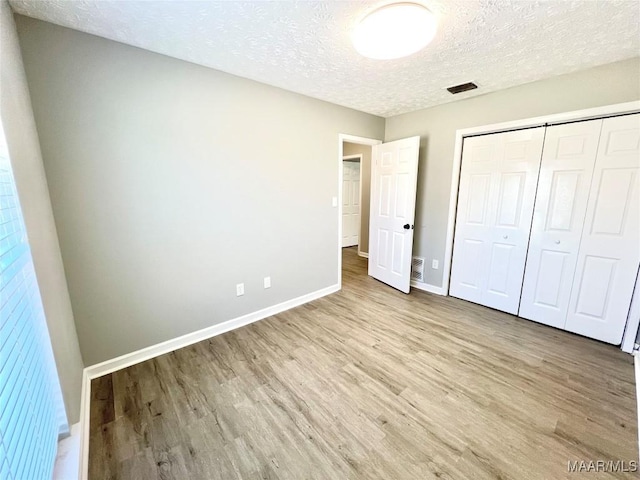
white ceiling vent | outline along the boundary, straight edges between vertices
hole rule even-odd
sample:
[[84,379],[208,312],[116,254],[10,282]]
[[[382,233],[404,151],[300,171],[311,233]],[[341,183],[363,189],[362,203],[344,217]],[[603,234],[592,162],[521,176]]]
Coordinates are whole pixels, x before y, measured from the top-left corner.
[[422,282],[424,281],[424,271],[425,259],[421,257],[412,257],[411,274],[411,279]]

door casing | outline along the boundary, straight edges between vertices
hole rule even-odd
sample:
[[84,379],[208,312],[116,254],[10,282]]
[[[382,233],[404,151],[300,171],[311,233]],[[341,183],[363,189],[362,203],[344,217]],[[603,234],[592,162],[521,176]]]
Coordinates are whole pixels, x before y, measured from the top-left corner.
[[[337,168],[338,172],[337,187],[337,194],[335,197],[337,200],[337,215],[338,231],[336,247],[337,247],[337,284],[341,290],[342,282],[342,196],[342,185],[343,179],[342,164],[344,156],[343,150],[344,142],[373,146],[383,143],[382,140],[340,133],[338,136],[338,149]],[[361,173],[362,171],[362,163],[361,165]]]

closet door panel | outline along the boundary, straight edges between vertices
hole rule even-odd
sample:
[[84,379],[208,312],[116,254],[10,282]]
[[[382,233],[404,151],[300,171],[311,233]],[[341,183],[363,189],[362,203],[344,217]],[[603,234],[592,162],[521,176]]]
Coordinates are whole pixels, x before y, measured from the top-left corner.
[[468,138],[464,141],[455,235],[453,252],[454,260],[452,267],[450,295],[477,303],[482,303],[482,293],[486,286],[486,271],[488,267],[488,250],[491,236],[490,227],[490,203],[493,202],[491,190],[494,173],[498,167],[497,160],[503,153],[503,144],[492,136],[488,135]]
[[491,219],[491,248],[486,289],[483,293],[483,304],[513,314],[517,314],[519,306],[537,183],[543,145],[544,127],[504,133],[500,134],[504,144],[504,152],[498,163],[494,187],[496,199],[491,210],[493,215]]
[[640,261],[640,114],[604,119],[580,248],[565,329],[616,345],[621,342]]
[[515,314],[518,309],[536,187],[544,133],[544,127],[468,138],[464,142],[462,165],[450,290],[451,295]]
[[535,204],[529,249],[526,265],[519,316],[559,328],[564,328],[569,304],[584,221],[602,125],[602,119],[547,127]]

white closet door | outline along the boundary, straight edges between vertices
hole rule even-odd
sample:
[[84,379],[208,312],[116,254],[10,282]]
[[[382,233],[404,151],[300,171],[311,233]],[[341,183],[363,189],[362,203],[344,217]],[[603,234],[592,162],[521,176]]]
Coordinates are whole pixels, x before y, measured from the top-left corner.
[[360,162],[350,161],[343,161],[343,192],[342,196],[343,200],[342,219],[343,226],[342,233],[342,247],[348,247],[358,245],[361,225],[360,212]]
[[545,138],[529,248],[525,272],[519,316],[559,328],[564,328],[567,314],[593,172],[602,124],[602,119],[547,127]]
[[462,165],[450,289],[450,295],[514,314],[518,311],[540,162],[544,135],[544,127],[473,137],[464,139]]
[[615,344],[620,344],[626,322],[640,258],[640,114],[604,119],[603,124],[579,253],[577,266],[565,329],[570,331]]

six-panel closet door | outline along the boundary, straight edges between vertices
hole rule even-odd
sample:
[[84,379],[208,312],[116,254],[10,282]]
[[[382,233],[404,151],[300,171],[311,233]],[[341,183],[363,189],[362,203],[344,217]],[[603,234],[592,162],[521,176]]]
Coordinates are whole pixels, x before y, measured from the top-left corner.
[[450,295],[610,343],[619,344],[622,338],[640,262],[640,114],[629,115],[471,137],[464,139],[450,287]]
[[450,288],[450,295],[514,314],[518,311],[537,182],[544,137],[544,127],[471,137],[464,140]]
[[534,211],[530,242],[526,264],[519,316],[559,328],[564,328],[571,294],[584,222],[602,125],[602,119],[547,127],[546,132]]
[[629,310],[640,259],[640,114],[606,118],[603,123],[582,236],[565,329],[610,343],[617,344],[621,342]]

